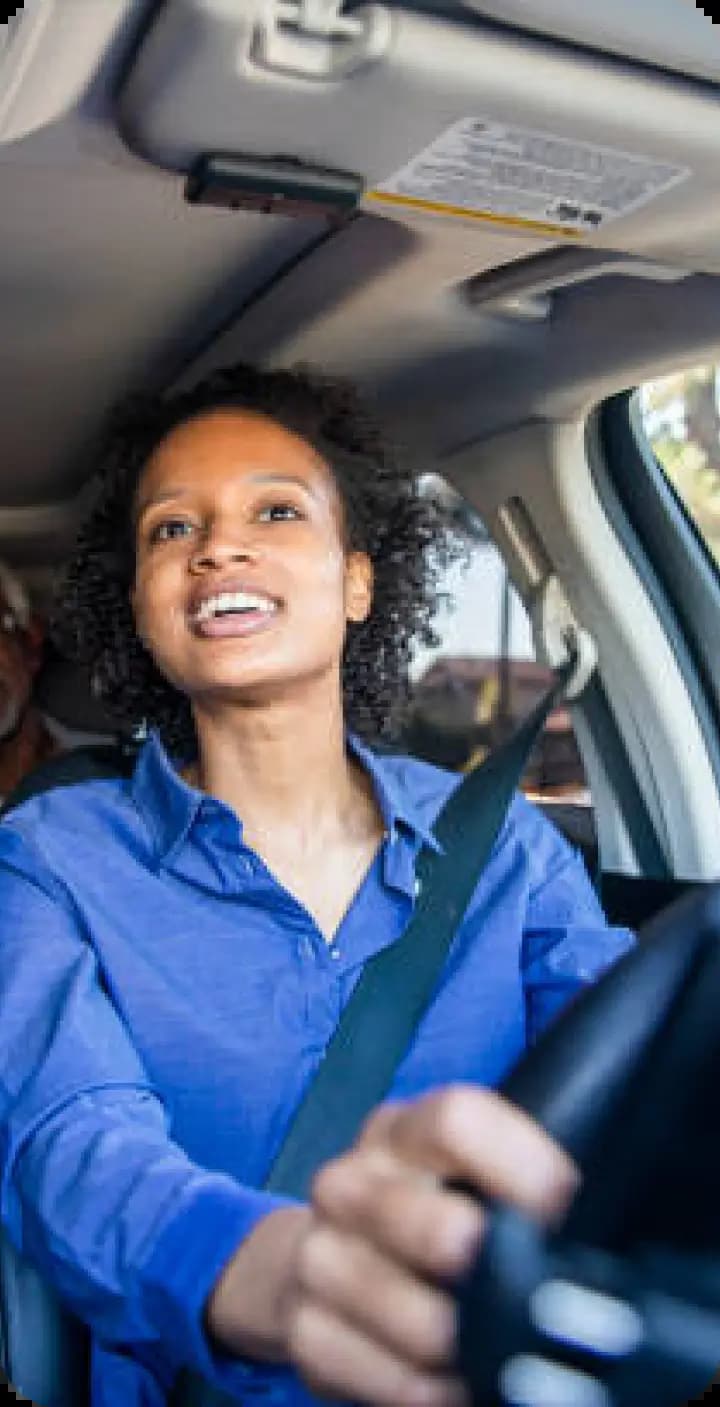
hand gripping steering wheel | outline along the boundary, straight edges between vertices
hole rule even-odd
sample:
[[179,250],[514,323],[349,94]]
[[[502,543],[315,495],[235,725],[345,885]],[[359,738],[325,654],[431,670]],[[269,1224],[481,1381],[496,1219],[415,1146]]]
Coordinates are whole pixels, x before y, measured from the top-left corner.
[[500,1092],[537,1119],[578,1162],[583,1182],[561,1226],[549,1231],[511,1209],[495,1207],[478,1261],[460,1291],[459,1363],[478,1407],[678,1407],[707,1388],[720,1363],[720,885],[711,885],[682,899],[643,929],[637,949],[579,997],[508,1077]]

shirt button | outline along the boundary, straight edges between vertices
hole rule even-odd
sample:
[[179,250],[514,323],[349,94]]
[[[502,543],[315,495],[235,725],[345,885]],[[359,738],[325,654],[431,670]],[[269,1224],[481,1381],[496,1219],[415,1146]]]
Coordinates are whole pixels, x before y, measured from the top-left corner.
[[330,955],[333,960],[339,960],[340,956],[340,950],[334,946],[329,948]]
[[417,877],[415,877],[413,887],[413,893],[415,898],[418,898],[421,892],[422,887],[421,880]]

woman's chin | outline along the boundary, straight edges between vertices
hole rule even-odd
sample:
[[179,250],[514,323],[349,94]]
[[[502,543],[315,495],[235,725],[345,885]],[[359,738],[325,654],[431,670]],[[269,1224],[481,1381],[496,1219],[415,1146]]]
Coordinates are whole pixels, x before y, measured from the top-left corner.
[[220,706],[252,708],[271,705],[297,697],[307,697],[308,687],[317,686],[320,678],[324,677],[328,683],[339,677],[337,671],[330,673],[320,673],[316,670],[290,670],[286,665],[282,668],[261,668],[227,671],[219,678],[215,674],[211,680],[195,681],[191,687],[185,686],[183,690],[189,697],[196,710],[216,712]]

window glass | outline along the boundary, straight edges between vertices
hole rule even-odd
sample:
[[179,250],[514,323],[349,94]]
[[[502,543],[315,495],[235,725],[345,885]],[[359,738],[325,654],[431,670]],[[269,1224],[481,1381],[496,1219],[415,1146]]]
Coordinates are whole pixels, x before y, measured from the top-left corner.
[[[410,718],[402,744],[409,752],[441,766],[460,771],[472,766],[516,729],[550,685],[552,672],[536,661],[529,619],[521,601],[511,584],[501,556],[475,512],[458,499],[453,515],[467,542],[467,560],[452,564],[441,583],[442,602],[434,622],[440,642],[434,649],[416,648],[413,665],[414,688]],[[590,800],[568,710],[561,708],[553,713],[531,758],[521,787],[529,796],[586,802]],[[446,508],[451,491],[444,485]]]
[[647,383],[638,390],[637,397],[645,433],[657,459],[688,513],[716,564],[720,567],[720,368],[713,365],[692,369]]

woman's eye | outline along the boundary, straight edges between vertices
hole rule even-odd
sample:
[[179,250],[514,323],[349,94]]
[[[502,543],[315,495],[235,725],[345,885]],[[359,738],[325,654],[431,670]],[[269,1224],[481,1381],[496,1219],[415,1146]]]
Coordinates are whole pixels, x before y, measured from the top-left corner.
[[261,509],[258,515],[260,521],[266,522],[285,521],[302,518],[302,514],[298,508],[291,504],[286,504],[280,503],[267,506]]
[[186,520],[176,519],[170,519],[157,523],[152,529],[150,535],[151,543],[165,542],[189,535],[193,529],[193,525]]

